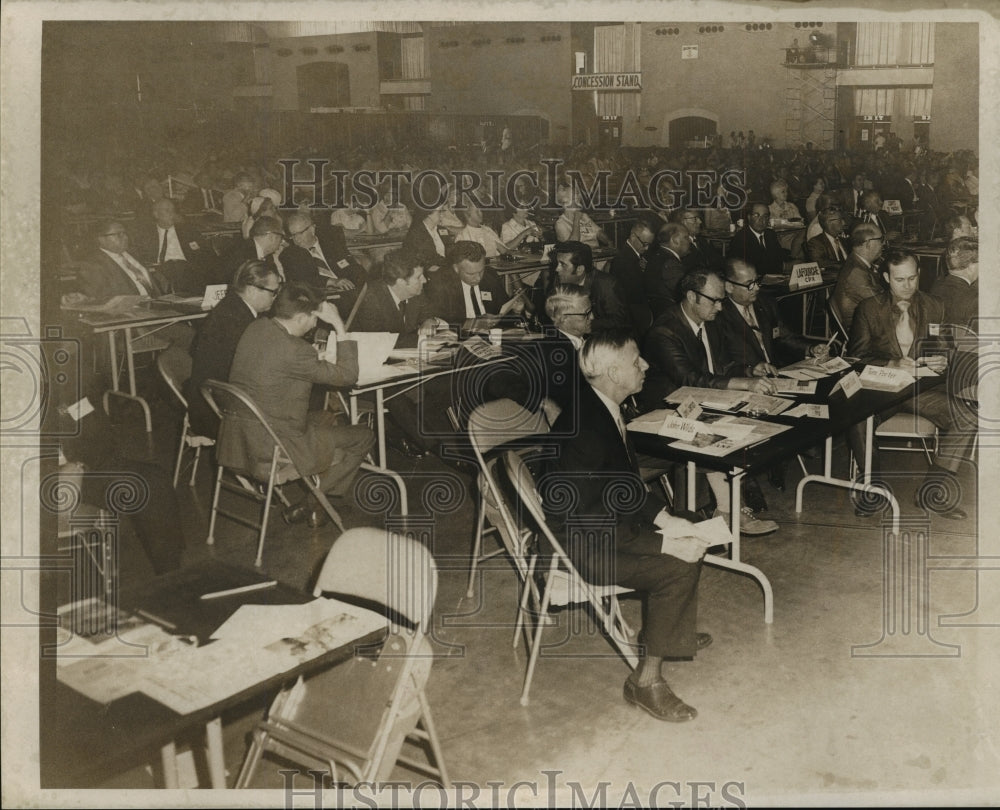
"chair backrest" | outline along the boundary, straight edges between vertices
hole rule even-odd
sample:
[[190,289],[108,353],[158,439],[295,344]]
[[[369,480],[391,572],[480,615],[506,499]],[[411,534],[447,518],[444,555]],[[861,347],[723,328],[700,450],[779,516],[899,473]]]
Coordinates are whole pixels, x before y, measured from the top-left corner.
[[428,632],[437,589],[437,569],[432,554],[423,544],[389,530],[370,528],[354,528],[341,535],[328,552],[314,588],[314,594],[318,596],[326,592],[348,595],[382,604],[420,628],[424,633]]
[[158,370],[167,385],[184,408],[187,409],[188,404],[183,393],[184,385],[191,376],[192,366],[192,358],[186,350],[178,346],[172,346],[157,355],[156,362]]
[[345,328],[349,330],[353,322],[359,308],[368,291],[367,281],[362,287],[349,314],[344,320]]
[[477,454],[484,455],[498,446],[530,436],[547,433],[549,429],[548,417],[543,409],[533,413],[509,399],[501,399],[479,405],[468,417],[468,430],[470,441]]
[[832,296],[826,303],[827,309],[836,326],[836,329],[840,332],[844,339],[844,347],[843,352],[846,353],[847,349],[847,344],[850,338],[849,332],[845,327],[842,319]]

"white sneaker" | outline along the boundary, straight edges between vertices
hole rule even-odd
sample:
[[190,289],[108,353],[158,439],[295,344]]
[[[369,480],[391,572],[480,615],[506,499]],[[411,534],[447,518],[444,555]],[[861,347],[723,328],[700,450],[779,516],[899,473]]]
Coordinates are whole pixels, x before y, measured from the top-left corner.
[[[740,534],[750,536],[759,536],[768,534],[777,531],[779,527],[776,522],[769,520],[762,520],[757,518],[749,507],[745,506],[740,509]],[[729,513],[716,509],[713,517],[718,516],[722,516],[729,522]]]

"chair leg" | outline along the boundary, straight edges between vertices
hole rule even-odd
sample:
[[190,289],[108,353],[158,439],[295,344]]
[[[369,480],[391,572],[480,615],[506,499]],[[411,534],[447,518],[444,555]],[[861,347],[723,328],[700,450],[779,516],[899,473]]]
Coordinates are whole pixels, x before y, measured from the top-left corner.
[[191,475],[188,483],[189,487],[194,487],[196,478],[197,471],[200,459],[201,447],[199,446],[194,448],[194,459],[193,459]]
[[537,557],[533,555],[529,562],[523,583],[517,618],[514,630],[512,642],[513,648],[517,647],[522,630],[530,648],[531,638],[531,632],[527,627],[527,617],[528,602],[532,595],[534,584],[533,575]]
[[474,592],[474,585],[482,544],[482,539],[485,522],[485,504],[482,495],[479,500],[479,506],[476,530],[471,557],[470,568],[466,597],[471,598]]
[[442,787],[446,790],[450,789],[450,782],[441,749],[439,740],[432,717],[430,707],[425,693],[422,688],[418,693],[418,699],[420,703],[422,716],[421,718],[431,751],[433,755],[440,779]]
[[187,417],[185,416],[184,422],[182,427],[182,431],[174,469],[173,482],[173,487],[176,488],[179,478],[180,471],[182,464],[186,444],[187,432]]
[[[541,637],[544,627],[542,621],[536,621],[534,630],[531,649],[522,692],[520,702],[522,706],[528,706],[530,687],[535,667],[540,649]],[[547,612],[550,600],[551,590],[551,581],[557,562],[553,557],[553,564],[550,568],[546,581],[546,585],[539,610],[539,618]]]
[[270,510],[275,483],[278,455],[278,448],[275,446],[272,456],[272,461],[267,483],[262,520],[260,530],[257,551],[255,561],[255,566],[259,568],[262,564],[262,554],[265,541]]
[[261,728],[256,728],[253,733],[250,747],[242,765],[234,786],[237,789],[247,788],[254,775],[262,757],[266,745],[267,731]]
[[221,464],[218,467],[215,484],[210,516],[210,521],[206,543],[208,545],[214,545],[214,530],[217,517],[218,503],[220,495],[222,479],[224,468]]

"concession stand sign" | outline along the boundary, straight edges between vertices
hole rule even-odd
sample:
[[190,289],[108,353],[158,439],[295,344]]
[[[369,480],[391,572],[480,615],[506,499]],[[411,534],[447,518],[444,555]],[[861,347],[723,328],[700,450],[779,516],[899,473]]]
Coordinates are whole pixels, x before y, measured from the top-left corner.
[[632,72],[630,73],[609,73],[579,74],[572,76],[572,90],[591,91],[597,90],[614,91],[641,90],[641,72]]

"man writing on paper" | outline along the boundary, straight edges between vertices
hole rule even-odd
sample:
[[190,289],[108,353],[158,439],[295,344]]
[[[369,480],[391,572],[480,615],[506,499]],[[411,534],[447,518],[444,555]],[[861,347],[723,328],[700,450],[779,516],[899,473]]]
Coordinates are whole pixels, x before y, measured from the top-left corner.
[[[319,475],[319,488],[331,498],[343,498],[349,494],[358,468],[375,442],[370,429],[359,425],[339,426],[332,412],[307,410],[313,384],[339,387],[352,385],[358,378],[357,343],[346,339],[346,330],[337,309],[309,285],[291,281],[278,292],[271,318],[258,318],[246,328],[238,344],[230,373],[230,382],[246,390],[263,412],[285,445],[301,475]],[[221,464],[242,467],[256,467],[264,480],[272,458],[272,442],[257,421],[225,420],[218,435],[217,452]],[[287,523],[307,522],[314,529],[330,520],[325,510],[311,497],[285,510],[283,517]],[[314,329],[319,319],[331,325],[338,338],[336,359],[330,360],[302,338]]]
[[[944,311],[940,300],[919,291],[918,260],[912,252],[894,249],[887,258],[887,269],[883,275],[890,289],[860,303],[855,314],[848,350],[849,354],[868,364],[902,369],[916,378],[922,365],[939,375],[945,372],[948,361],[943,351],[923,356],[930,338],[942,321]],[[898,411],[915,413],[933,422],[940,430],[936,457],[916,495],[916,506],[931,509],[943,517],[956,520],[966,519],[967,514],[959,505],[962,489],[955,478],[963,460],[969,458],[975,432],[959,430],[954,420],[955,410],[946,392],[941,387],[921,392],[907,402],[879,416],[882,421]],[[856,459],[863,459],[865,452],[865,425],[860,423],[849,430],[848,440]],[[872,473],[879,472],[878,451],[872,447]],[[861,517],[863,511],[860,506],[856,511]],[[938,498],[942,492],[951,497]]]
[[486,252],[478,242],[458,240],[448,249],[448,262],[452,268],[439,271],[428,281],[427,294],[431,312],[451,324],[460,324],[466,320],[488,315],[520,314],[524,309],[524,300],[522,296],[508,297],[503,282],[492,268],[486,268]]
[[[705,546],[696,538],[683,538],[676,551],[684,558],[661,554],[662,540],[654,523],[664,504],[648,493],[639,475],[634,452],[619,409],[623,401],[641,389],[647,366],[630,334],[624,330],[610,330],[593,337],[581,350],[579,364],[584,380],[577,390],[578,401],[555,421],[552,433],[567,437],[560,442],[559,454],[539,484],[550,527],[559,535],[570,558],[584,579],[595,584],[618,584],[644,593],[646,598],[643,632],[645,648],[638,667],[625,681],[624,698],[658,719],[677,723],[693,719],[698,713],[674,694],[660,670],[666,658],[689,658],[712,643],[711,635],[696,632],[697,589]],[[557,509],[558,498],[545,498],[546,484],[571,485],[577,494],[570,513]],[[624,498],[609,492],[621,493],[624,487],[634,497]]]

